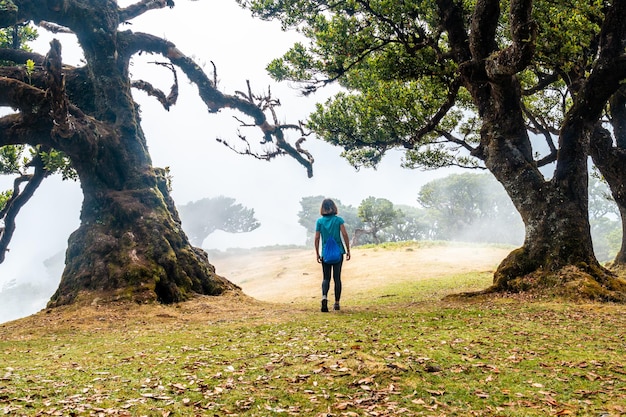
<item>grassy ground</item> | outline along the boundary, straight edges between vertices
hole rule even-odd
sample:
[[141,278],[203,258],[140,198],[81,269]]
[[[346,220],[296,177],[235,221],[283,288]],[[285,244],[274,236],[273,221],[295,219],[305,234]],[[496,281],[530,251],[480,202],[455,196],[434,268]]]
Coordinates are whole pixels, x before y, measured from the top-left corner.
[[319,416],[626,416],[626,306],[609,304],[582,304],[517,296],[463,300],[445,299],[445,294],[486,287],[492,278],[489,272],[474,272],[386,285],[357,294],[340,312],[319,313],[317,299],[297,304],[260,302],[238,293],[216,298],[204,297],[176,306],[96,305],[55,309],[0,326],[0,414],[55,416],[111,415],[146,416],[286,416],[290,415]]

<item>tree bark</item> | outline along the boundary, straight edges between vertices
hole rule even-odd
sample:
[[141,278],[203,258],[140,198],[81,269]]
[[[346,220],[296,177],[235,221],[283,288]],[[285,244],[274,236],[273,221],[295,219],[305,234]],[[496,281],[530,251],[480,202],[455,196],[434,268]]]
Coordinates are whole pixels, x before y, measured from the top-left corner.
[[[64,133],[55,146],[67,153],[80,179],[84,197],[81,213],[81,226],[70,236],[66,258],[66,265],[59,288],[50,301],[50,307],[97,298],[105,300],[129,299],[134,301],[172,303],[186,300],[194,294],[217,295],[227,290],[238,289],[235,285],[217,275],[206,254],[200,249],[192,247],[181,227],[180,219],[169,193],[169,185],[166,171],[152,167],[145,140],[130,93],[130,83],[125,72],[117,70],[117,66],[100,55],[103,48],[93,46],[85,49],[95,54],[87,53],[88,62],[93,63],[91,71],[99,74],[93,84],[95,114],[100,120],[94,120],[77,112],[66,124],[72,127],[73,133]],[[78,133],[82,140],[72,140]],[[67,99],[59,98],[60,104]]]
[[[570,126],[566,125],[561,133],[561,151],[558,167],[553,178],[547,182],[531,160],[523,156],[527,138],[525,130],[519,130],[509,138],[486,134],[485,162],[489,169],[504,186],[523,219],[526,233],[523,245],[509,254],[500,264],[494,274],[493,285],[484,292],[550,291],[556,293],[565,293],[579,297],[610,301],[626,302],[626,282],[618,278],[599,264],[594,254],[588,217],[587,192],[588,188],[587,153],[588,133],[579,125]],[[500,119],[496,125],[500,134],[507,121]]]
[[[513,291],[528,290],[532,285],[541,286],[549,285],[550,275],[568,266],[578,266],[595,275],[605,275],[594,256],[587,212],[587,164],[583,145],[562,156],[560,167],[568,166],[567,172],[557,170],[552,180],[546,181],[533,160],[529,141],[519,107],[519,87],[515,82],[507,83],[501,80],[500,85],[492,84],[492,90],[498,92],[499,101],[491,100],[488,103],[500,103],[486,111],[481,151],[487,167],[502,184],[520,213],[525,226],[525,239],[522,247],[512,252],[499,266],[495,273],[492,290]],[[529,274],[534,275],[527,280]]]

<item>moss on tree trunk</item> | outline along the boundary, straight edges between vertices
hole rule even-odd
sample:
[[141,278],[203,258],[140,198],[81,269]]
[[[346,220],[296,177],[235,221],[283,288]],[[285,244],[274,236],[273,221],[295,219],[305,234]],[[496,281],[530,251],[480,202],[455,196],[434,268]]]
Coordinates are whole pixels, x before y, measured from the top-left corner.
[[[559,198],[559,190],[551,184],[548,200],[533,205],[531,210],[524,213],[526,225],[526,238],[522,247],[511,252],[499,265],[494,275],[493,285],[486,292],[539,292],[578,298],[622,302],[626,301],[626,282],[599,264],[594,255],[587,216],[580,210],[585,205]],[[555,205],[554,201],[562,201]]]

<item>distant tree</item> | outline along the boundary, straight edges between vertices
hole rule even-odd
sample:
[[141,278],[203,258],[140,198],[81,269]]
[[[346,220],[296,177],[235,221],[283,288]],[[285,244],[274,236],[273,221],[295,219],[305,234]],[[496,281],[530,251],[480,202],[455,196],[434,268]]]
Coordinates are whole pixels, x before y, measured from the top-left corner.
[[421,188],[417,200],[424,208],[428,209],[430,218],[432,222],[433,235],[436,239],[449,240],[463,240],[502,243],[509,243],[520,244],[524,234],[524,226],[518,213],[501,185],[489,174],[478,174],[466,173],[452,175],[431,181]]
[[[316,219],[320,217],[320,209],[321,203],[325,197],[319,195],[317,196],[310,196],[301,198],[300,203],[301,209],[298,213],[298,223],[307,230],[307,240],[314,235]],[[340,210],[340,201],[333,198],[335,202]]]
[[[523,223],[501,185],[490,174],[455,174],[428,183],[421,188],[418,197],[419,204],[428,210],[428,218],[432,227],[430,236],[435,239],[452,240],[459,239],[473,241],[519,244],[523,236]],[[599,260],[606,261],[617,252],[615,240],[619,240],[619,214],[617,206],[614,202],[607,184],[591,175],[589,185],[589,216],[595,252]]]
[[[618,234],[620,241],[618,250],[612,263],[614,269],[626,269],[626,195],[625,191],[626,185],[626,85],[622,82],[618,91],[611,98],[607,110],[607,127],[596,126],[590,148],[590,153],[595,165],[609,186],[614,201],[618,207],[622,225],[622,231]],[[612,240],[616,237],[613,232]],[[592,225],[592,233],[594,232]]]
[[422,208],[406,205],[395,205],[399,212],[398,216],[392,224],[380,232],[379,237],[383,242],[398,242],[416,240],[426,240],[431,238],[431,226],[426,211]]
[[229,233],[238,233],[249,232],[258,228],[260,224],[254,216],[254,209],[246,208],[240,204],[235,203],[235,199],[223,196],[213,198],[206,198],[180,206],[178,208],[182,223],[183,228],[188,235],[191,243],[199,247],[206,237],[217,230],[222,230]]
[[[370,235],[373,240],[377,245],[381,240],[378,235],[382,230],[394,224],[398,218],[402,216],[402,211],[395,209],[392,201],[382,198],[377,198],[370,196],[361,202],[358,208],[358,216],[365,226],[361,233]],[[355,240],[357,239],[355,232]]]
[[[300,203],[301,209],[298,213],[298,223],[305,228],[307,236],[306,241],[307,245],[312,244],[315,231],[316,220],[320,217],[320,209],[321,203],[326,196],[308,196],[301,199]],[[339,214],[344,220],[346,229],[349,235],[353,236],[355,228],[361,227],[361,222],[357,215],[356,209],[352,206],[344,206],[339,199],[331,197],[338,208]]]

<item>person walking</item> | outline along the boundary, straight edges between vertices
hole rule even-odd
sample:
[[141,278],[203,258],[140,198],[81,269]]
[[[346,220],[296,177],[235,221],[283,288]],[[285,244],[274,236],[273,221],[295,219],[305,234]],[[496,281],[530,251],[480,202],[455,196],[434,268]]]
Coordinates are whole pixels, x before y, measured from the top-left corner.
[[[340,310],[340,301],[342,289],[341,274],[344,253],[346,256],[346,260],[350,260],[350,253],[349,238],[344,224],[344,220],[338,214],[338,210],[336,205],[332,199],[323,199],[320,210],[321,217],[317,219],[316,223],[314,243],[317,258],[317,262],[322,264],[323,277],[322,286],[322,291],[321,312],[328,312],[328,294],[330,287],[330,280],[332,275],[334,283],[334,294],[335,302],[333,308],[335,310]],[[324,249],[320,255],[320,239],[323,249],[332,239],[339,247],[340,255],[337,261],[324,260]]]

